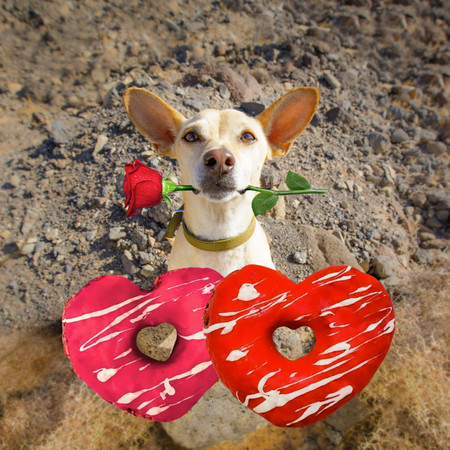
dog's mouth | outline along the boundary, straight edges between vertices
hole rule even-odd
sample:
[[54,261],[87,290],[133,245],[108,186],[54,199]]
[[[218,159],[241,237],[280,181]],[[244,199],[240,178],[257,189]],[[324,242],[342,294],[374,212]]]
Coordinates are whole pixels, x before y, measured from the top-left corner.
[[195,195],[203,194],[204,196],[217,201],[229,199],[231,195],[236,194],[241,195],[245,194],[246,190],[245,189],[241,190],[236,189],[236,187],[225,182],[221,180],[219,181],[213,182],[193,191]]

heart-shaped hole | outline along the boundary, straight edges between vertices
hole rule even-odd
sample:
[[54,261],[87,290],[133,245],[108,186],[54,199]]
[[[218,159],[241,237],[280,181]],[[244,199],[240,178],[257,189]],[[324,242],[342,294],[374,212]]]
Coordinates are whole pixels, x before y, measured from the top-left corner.
[[174,326],[168,323],[162,323],[155,327],[149,327],[141,329],[138,334],[136,340],[137,347],[142,353],[151,358],[158,361],[167,361],[171,355],[177,339],[177,332]]
[[296,360],[308,354],[314,348],[316,341],[316,337],[314,331],[310,328],[305,326],[297,329],[291,329],[287,327],[280,327],[275,330],[273,334],[273,341],[278,351],[286,358],[290,360]]

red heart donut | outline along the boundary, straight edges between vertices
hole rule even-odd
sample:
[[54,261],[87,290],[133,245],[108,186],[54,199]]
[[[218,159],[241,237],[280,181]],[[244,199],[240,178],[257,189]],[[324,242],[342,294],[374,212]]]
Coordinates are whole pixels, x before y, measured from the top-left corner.
[[[63,340],[65,352],[78,376],[107,401],[137,416],[163,422],[175,420],[184,415],[218,379],[209,357],[202,329],[202,316],[213,289],[223,276],[211,269],[189,268],[167,272],[157,278],[152,291],[144,291],[130,281],[120,276],[105,276],[94,279],[66,303],[63,315]],[[170,323],[176,328],[178,336],[172,355],[164,362],[153,360],[139,351],[136,344],[136,336],[142,328],[157,326],[162,323]]]
[[[303,427],[326,418],[347,402],[366,386],[384,359],[393,337],[395,318],[392,304],[386,291],[376,279],[349,266],[335,266],[318,271],[298,285],[276,271],[261,266],[251,265],[229,275],[218,285],[205,313],[204,322],[207,345],[213,364],[220,378],[240,402],[275,425],[286,427]],[[282,325],[294,329],[304,326],[312,328],[316,336],[316,345],[310,353],[295,361],[288,360],[278,352],[273,341],[273,332]]]

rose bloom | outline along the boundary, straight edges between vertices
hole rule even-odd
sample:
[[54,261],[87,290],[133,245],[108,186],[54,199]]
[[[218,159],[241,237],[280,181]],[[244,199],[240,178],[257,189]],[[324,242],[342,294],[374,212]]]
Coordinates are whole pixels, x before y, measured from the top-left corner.
[[159,172],[148,167],[137,159],[131,163],[125,165],[125,169],[126,173],[123,186],[126,197],[125,204],[128,209],[126,217],[137,216],[139,209],[157,206],[162,202],[162,174]]

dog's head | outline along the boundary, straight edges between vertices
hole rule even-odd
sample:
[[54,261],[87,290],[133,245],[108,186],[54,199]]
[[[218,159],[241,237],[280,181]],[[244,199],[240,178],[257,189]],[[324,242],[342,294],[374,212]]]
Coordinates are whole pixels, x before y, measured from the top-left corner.
[[182,175],[182,184],[190,184],[196,189],[195,193],[215,202],[228,201],[243,194],[248,185],[258,185],[263,163],[273,157],[286,155],[295,139],[303,132],[315,113],[319,98],[318,90],[313,87],[297,88],[286,94],[255,118],[235,110],[220,111],[209,109],[200,112],[190,119],[186,119],[158,97],[144,89],[132,88],[125,90],[124,103],[128,114],[139,131],[151,141],[158,153],[178,160]]

